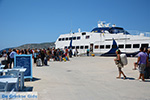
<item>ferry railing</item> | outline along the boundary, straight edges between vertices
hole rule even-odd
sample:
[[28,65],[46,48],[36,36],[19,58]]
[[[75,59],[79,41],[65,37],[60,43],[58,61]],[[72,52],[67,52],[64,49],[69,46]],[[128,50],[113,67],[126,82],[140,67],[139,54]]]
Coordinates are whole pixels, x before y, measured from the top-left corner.
[[144,36],[149,37],[150,37],[150,32],[139,31],[135,30],[128,30],[128,32],[132,35],[137,35],[144,34]]

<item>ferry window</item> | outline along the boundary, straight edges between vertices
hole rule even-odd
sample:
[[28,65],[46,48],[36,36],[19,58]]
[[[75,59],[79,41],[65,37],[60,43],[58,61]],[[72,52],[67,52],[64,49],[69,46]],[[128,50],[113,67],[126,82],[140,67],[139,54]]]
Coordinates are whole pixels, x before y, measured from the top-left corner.
[[109,49],[110,47],[110,45],[106,45],[106,49]]
[[73,37],[73,40],[76,40],[76,37]]
[[131,44],[126,44],[125,48],[131,48]]
[[104,45],[100,45],[100,49],[104,49]]
[[125,45],[121,44],[117,47],[122,48],[124,48],[124,46]]
[[140,46],[145,48],[146,47],[147,49],[148,45],[149,44],[140,44],[142,45]]
[[86,39],[89,39],[90,37],[91,36],[86,36]]
[[68,40],[68,38],[65,39]]
[[59,41],[61,41],[61,38],[59,38]]
[[77,37],[77,40],[81,39],[79,38],[81,37]]
[[98,49],[100,47],[97,45],[95,45],[95,49]]
[[64,38],[62,38],[62,41],[64,41]]
[[85,46],[85,49],[88,49],[88,46]]
[[76,49],[79,49],[79,46],[76,46]]
[[71,37],[68,39],[71,40],[73,38]]
[[83,46],[80,46],[80,49],[83,49]]
[[75,49],[75,46],[72,46],[72,49]]
[[63,47],[66,49],[67,49],[67,46]]
[[121,33],[125,33],[124,29],[122,28],[113,27],[109,29],[109,32],[113,34],[114,32],[114,34]]
[[83,32],[82,35],[86,35],[86,32]]
[[133,48],[139,48],[141,46],[138,44],[133,44]]

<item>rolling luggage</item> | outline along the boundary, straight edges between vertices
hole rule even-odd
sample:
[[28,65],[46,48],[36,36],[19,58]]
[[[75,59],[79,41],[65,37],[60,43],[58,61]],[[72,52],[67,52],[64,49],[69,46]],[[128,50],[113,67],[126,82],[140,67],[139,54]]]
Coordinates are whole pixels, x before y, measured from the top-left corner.
[[8,67],[8,61],[6,60],[2,60],[1,63],[1,65],[5,65],[4,69],[7,69]]
[[146,79],[150,79],[150,62],[149,62],[147,67],[145,68],[144,77]]
[[44,59],[44,65],[48,66],[46,65],[49,65],[47,63],[47,59]]
[[146,67],[145,69],[144,76],[145,79],[150,79],[150,67]]
[[42,66],[42,62],[41,59],[37,59],[36,62],[37,67],[38,66]]

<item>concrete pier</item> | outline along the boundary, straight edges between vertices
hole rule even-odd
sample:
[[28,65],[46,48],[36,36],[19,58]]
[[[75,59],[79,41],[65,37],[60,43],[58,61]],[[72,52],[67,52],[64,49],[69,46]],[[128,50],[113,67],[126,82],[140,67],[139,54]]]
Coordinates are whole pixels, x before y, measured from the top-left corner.
[[33,66],[33,81],[25,81],[25,84],[26,88],[24,89],[30,89],[28,88],[32,87],[32,91],[38,92],[38,100],[150,100],[150,79],[146,80],[146,82],[142,82],[141,80],[135,80],[137,79],[139,74],[138,70],[132,70],[133,66],[133,63],[138,59],[136,58],[128,58],[128,65],[123,68],[124,73],[125,73],[128,78],[126,80],[122,79],[115,79],[118,75],[118,70],[114,62],[114,57],[75,57],[77,58],[72,58],[71,61],[63,62],[48,62],[49,66],[45,66],[39,67]]

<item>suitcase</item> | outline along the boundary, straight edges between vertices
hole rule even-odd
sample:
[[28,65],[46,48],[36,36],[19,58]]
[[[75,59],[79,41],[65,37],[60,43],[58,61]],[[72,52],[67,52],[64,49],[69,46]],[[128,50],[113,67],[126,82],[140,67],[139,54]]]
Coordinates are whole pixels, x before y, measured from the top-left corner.
[[41,59],[37,59],[36,62],[37,67],[38,66],[42,66],[42,62]]
[[46,65],[49,65],[47,63],[47,59],[44,59],[44,65],[48,66]]
[[8,61],[6,60],[2,60],[1,63],[1,65],[5,65],[4,69],[7,69],[8,67]]
[[145,69],[144,76],[145,79],[150,79],[150,67],[146,67]]

